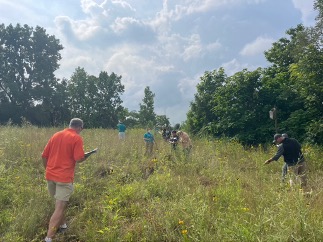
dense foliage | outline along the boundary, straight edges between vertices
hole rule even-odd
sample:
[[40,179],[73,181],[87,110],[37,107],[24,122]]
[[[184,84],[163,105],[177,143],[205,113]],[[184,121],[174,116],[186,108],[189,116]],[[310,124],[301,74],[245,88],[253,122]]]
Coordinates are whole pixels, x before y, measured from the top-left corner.
[[[193,134],[205,134],[219,137],[224,136],[238,139],[245,144],[257,144],[266,142],[271,135],[276,132],[284,132],[300,140],[319,144],[323,144],[323,56],[322,33],[322,0],[318,0],[315,5],[319,13],[316,26],[307,28],[301,25],[290,29],[286,32],[287,36],[276,41],[269,50],[265,52],[265,56],[271,64],[268,68],[258,69],[254,71],[243,70],[227,77],[223,68],[209,72],[205,72],[197,86],[197,91],[187,116],[186,126]],[[277,110],[276,127],[275,120],[270,119],[268,113],[273,107]]]
[[64,114],[64,106],[56,93],[61,87],[53,73],[59,68],[58,62],[61,58],[59,51],[63,49],[58,40],[53,36],[49,36],[43,28],[37,27],[34,29],[26,25],[22,26],[18,24],[15,28],[10,24],[7,28],[2,24],[0,28],[0,123],[11,119],[14,123],[19,122],[21,116],[25,117],[33,123],[40,124],[52,123],[56,120],[60,118],[60,112]]
[[124,91],[124,87],[121,83],[121,76],[117,76],[114,72],[110,75],[106,72],[101,72],[98,77],[88,75],[83,68],[78,67],[69,81],[67,88],[69,95],[68,100],[70,105],[71,115],[74,117],[78,117],[84,120],[88,123],[88,127],[105,127],[113,128],[118,122],[118,118],[123,111],[122,102],[120,96]]

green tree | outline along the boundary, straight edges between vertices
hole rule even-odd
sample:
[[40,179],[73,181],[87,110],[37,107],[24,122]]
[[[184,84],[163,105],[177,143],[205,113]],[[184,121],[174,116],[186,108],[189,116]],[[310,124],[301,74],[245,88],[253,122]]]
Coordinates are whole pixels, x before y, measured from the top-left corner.
[[218,119],[218,115],[217,117],[212,110],[213,106],[214,95],[217,91],[225,82],[227,77],[223,68],[218,69],[211,72],[205,72],[203,76],[200,78],[200,82],[197,86],[197,92],[193,101],[190,106],[190,110],[188,111],[186,123],[187,129],[194,134],[203,133],[211,134],[213,132],[212,130]]
[[129,111],[126,107],[124,110],[124,124],[128,127],[136,127],[134,128],[138,127],[138,128],[140,127],[139,114],[138,112],[134,110],[133,111]]
[[[9,117],[16,123],[20,122],[20,117],[23,116],[34,123],[48,124],[49,119],[37,120],[37,117],[51,117],[44,111],[49,109],[41,106],[52,104],[55,90],[58,81],[53,74],[59,67],[58,61],[62,58],[58,51],[63,49],[58,40],[53,36],[48,35],[44,29],[38,26],[34,29],[26,25],[22,26],[18,23],[15,28],[11,24],[6,27],[3,23],[0,27],[0,102],[1,117],[0,121],[5,122]],[[37,112],[38,116],[34,116]]]
[[92,75],[88,75],[84,68],[77,67],[69,81],[68,87],[69,93],[69,99],[71,114],[75,117],[79,117],[85,120],[89,127],[97,127],[114,128],[118,121],[118,116],[123,113],[122,101],[120,96],[124,91],[124,87],[121,83],[121,77],[113,73],[109,76],[107,72],[101,72],[98,78]]
[[236,73],[232,76],[228,77],[223,84],[214,95],[212,112],[218,117],[215,124],[213,125],[214,129],[214,134],[218,136],[234,137],[236,138],[245,144],[255,144],[262,142],[266,139],[266,134],[263,133],[263,126],[268,124],[268,118],[267,111],[263,109],[263,100],[261,99],[262,81],[262,76],[263,70],[260,68],[254,71],[244,70]]
[[156,115],[154,111],[154,100],[155,94],[151,91],[149,86],[147,86],[144,90],[144,98],[142,99],[142,103],[139,104],[140,108],[139,113],[139,120],[141,125],[144,126],[154,126],[156,123]]
[[112,73],[109,76],[107,72],[101,72],[97,81],[97,93],[96,97],[94,101],[96,110],[96,117],[97,123],[94,125],[96,126],[114,128],[118,122],[118,117],[124,113],[124,108],[122,105],[122,101],[120,96],[124,91],[124,85],[121,84],[122,77]]
[[170,122],[168,117],[165,115],[157,115],[156,118],[156,125],[160,127],[168,127],[170,126]]
[[[300,94],[299,89],[300,84],[292,73],[291,68],[301,60],[305,46],[308,46],[308,39],[305,33],[305,29],[302,25],[298,25],[296,28],[292,28],[286,31],[288,37],[282,38],[273,44],[272,48],[265,52],[266,59],[271,62],[273,65],[266,69],[263,79],[263,84],[264,88],[263,93],[267,97],[267,102],[271,107],[276,106],[278,111],[277,114],[279,130],[281,132],[286,132],[300,140],[305,138],[307,124],[312,118],[311,112],[306,108],[304,97]],[[272,133],[275,131],[272,128]],[[304,85],[303,88],[307,88]]]
[[[306,130],[305,136],[307,137],[308,141],[323,144],[323,104],[323,48],[323,5],[323,0],[316,0],[314,6],[319,13],[316,19],[316,26],[304,29],[297,37],[302,40],[302,45],[298,45],[298,62],[291,64],[289,70],[295,82],[294,86],[298,92],[299,96],[303,98],[304,102],[304,110],[301,116],[303,121],[302,124],[304,127],[302,131]],[[304,120],[304,116],[308,118]]]

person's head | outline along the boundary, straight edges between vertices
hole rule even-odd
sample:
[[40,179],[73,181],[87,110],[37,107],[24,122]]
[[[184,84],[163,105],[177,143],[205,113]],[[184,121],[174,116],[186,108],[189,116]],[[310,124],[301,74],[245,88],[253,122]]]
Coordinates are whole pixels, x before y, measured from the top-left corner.
[[151,128],[149,126],[146,130],[148,130],[146,131],[150,133],[151,132]]
[[69,128],[71,128],[75,130],[79,133],[82,131],[83,127],[83,121],[81,119],[77,118],[72,118],[74,119],[71,119],[69,126]]
[[171,133],[171,135],[175,136],[177,133],[177,131],[176,130],[172,130]]
[[288,134],[287,133],[283,133],[282,135],[284,138],[288,138]]
[[285,137],[282,136],[282,134],[275,134],[274,137],[273,143],[277,143],[280,144],[283,140]]

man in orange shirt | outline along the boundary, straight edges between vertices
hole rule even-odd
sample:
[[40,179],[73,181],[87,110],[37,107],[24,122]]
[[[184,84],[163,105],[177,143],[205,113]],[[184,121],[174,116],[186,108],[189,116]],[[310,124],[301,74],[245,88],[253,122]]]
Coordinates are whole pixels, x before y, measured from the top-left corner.
[[59,228],[67,228],[64,214],[70,197],[73,191],[73,184],[75,167],[76,163],[82,162],[88,157],[84,153],[82,137],[79,135],[83,128],[83,120],[74,117],[70,122],[69,127],[54,134],[48,142],[42,154],[43,164],[46,170],[46,178],[50,195],[56,199],[55,206],[55,210],[50,219],[48,231],[45,240],[47,242],[51,242],[53,237]]

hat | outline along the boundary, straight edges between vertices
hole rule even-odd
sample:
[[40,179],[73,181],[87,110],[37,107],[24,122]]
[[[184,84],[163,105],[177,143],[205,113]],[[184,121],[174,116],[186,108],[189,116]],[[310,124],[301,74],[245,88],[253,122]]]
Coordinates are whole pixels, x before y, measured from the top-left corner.
[[288,134],[287,133],[283,133],[282,136],[282,137],[287,138],[288,138]]
[[282,135],[280,134],[276,134],[275,133],[273,142],[276,142],[278,138],[282,137]]

